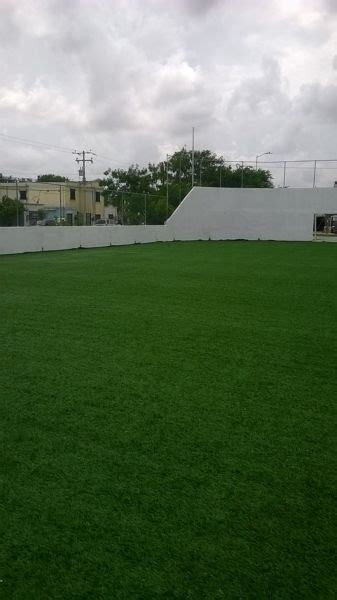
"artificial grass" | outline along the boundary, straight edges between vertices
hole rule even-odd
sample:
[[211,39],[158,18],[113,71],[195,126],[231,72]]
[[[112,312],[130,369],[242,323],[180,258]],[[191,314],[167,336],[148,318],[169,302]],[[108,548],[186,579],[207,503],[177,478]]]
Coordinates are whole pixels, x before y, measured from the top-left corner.
[[264,599],[335,598],[337,594],[336,565],[336,477],[337,245],[305,243],[192,242],[160,244],[0,257],[1,313],[1,403],[1,547],[0,596],[7,599]]

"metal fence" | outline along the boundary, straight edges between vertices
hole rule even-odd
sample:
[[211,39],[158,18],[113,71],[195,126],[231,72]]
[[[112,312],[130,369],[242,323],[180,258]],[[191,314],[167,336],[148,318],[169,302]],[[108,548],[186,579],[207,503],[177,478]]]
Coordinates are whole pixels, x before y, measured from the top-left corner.
[[106,200],[117,209],[117,216],[113,219],[117,224],[124,225],[152,225],[163,224],[173,211],[172,206],[169,205],[169,195],[163,196],[146,192],[130,192],[124,191],[112,196],[106,196]]
[[[333,187],[337,179],[337,159],[307,159],[301,160],[243,161],[225,161],[225,165],[233,165],[242,170],[242,187],[245,187],[244,174],[245,167],[249,167],[253,169],[264,169],[271,172],[274,187],[306,188],[325,187]],[[219,172],[219,187],[222,187],[221,182],[221,175]]]

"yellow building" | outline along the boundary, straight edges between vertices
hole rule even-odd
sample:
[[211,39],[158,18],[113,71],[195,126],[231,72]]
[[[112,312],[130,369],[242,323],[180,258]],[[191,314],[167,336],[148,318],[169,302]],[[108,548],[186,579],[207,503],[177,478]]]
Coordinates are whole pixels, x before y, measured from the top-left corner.
[[[17,198],[25,205],[24,225],[35,225],[39,222],[64,222],[69,225],[93,225],[95,221],[104,217],[106,213],[102,189],[97,181],[83,183],[79,182],[36,182],[24,181],[26,182],[0,183],[0,198],[6,196],[13,199]],[[109,207],[109,212],[113,212],[113,207]]]

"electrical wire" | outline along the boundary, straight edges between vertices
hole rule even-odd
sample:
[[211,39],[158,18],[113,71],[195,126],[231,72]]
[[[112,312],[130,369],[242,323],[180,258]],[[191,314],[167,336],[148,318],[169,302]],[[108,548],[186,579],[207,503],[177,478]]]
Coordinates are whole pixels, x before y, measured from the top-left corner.
[[15,143],[22,143],[34,146],[47,148],[59,151],[65,153],[73,153],[73,150],[68,148],[47,143],[34,140],[30,140],[25,138],[23,138],[16,136],[11,136],[6,134],[0,133],[0,137],[6,140],[11,141]]

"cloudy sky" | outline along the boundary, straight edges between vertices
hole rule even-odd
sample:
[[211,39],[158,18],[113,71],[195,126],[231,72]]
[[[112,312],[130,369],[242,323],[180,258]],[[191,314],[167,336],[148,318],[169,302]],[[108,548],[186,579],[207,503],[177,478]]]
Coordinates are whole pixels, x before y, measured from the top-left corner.
[[[254,160],[256,154],[269,151],[273,153],[269,160],[337,158],[337,0],[71,0],[0,0],[1,68],[0,97],[0,139],[1,151],[0,172],[28,177],[47,172],[61,173],[76,179],[78,169],[70,150],[93,149],[97,154],[94,165],[88,167],[88,177],[100,176],[107,167],[125,167],[132,163],[144,164],[161,159],[184,145],[191,148],[191,127],[196,127],[195,148],[208,148],[232,160]],[[337,176],[337,165],[324,163],[318,173],[318,184],[330,185]],[[311,166],[304,163],[301,170],[288,171],[294,183],[305,184],[311,177]],[[47,145],[30,145],[21,140],[33,140]],[[282,169],[273,171],[277,185]]]

